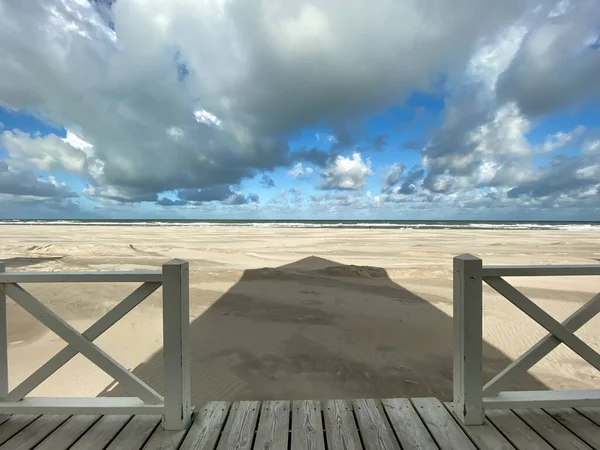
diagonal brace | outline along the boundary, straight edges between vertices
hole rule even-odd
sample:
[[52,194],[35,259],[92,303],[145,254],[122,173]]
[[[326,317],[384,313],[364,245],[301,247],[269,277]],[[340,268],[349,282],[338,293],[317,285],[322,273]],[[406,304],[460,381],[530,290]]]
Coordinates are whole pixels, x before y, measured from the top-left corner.
[[552,317],[522,293],[500,277],[485,277],[486,283],[520,309],[563,343],[598,370],[600,370],[600,355],[593,349]]
[[[91,341],[96,339],[161,286],[160,282],[148,282],[143,284],[136,289],[117,305],[86,330],[83,334],[84,337]],[[11,391],[1,400],[9,402],[19,401],[80,352],[68,345],[55,355],[26,379]]]
[[117,381],[137,395],[145,402],[153,404],[160,404],[164,402],[163,397],[140,379],[83,336],[76,330],[19,285],[8,282],[5,286],[6,294],[27,311],[39,320],[76,350]]
[[[562,343],[553,334],[548,334],[521,356],[500,372],[483,387],[483,396],[494,396],[528,370],[545,356]],[[591,299],[563,322],[562,325],[568,330],[572,332],[576,331],[600,312],[600,293]]]

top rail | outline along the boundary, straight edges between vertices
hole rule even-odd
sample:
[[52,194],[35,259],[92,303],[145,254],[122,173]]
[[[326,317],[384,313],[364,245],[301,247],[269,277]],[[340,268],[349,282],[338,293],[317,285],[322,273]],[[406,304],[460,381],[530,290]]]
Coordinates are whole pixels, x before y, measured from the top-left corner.
[[600,275],[600,265],[552,265],[524,266],[513,265],[509,266],[482,266],[482,277],[523,276],[573,276]]
[[0,273],[0,284],[5,283],[51,283],[74,282],[163,282],[163,276],[161,271],[97,271],[95,272],[8,272]]

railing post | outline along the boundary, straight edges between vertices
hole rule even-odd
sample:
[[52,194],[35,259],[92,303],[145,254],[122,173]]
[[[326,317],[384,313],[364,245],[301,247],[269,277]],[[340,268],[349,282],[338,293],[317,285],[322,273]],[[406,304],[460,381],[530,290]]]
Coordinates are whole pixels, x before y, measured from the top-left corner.
[[454,257],[453,289],[453,378],[453,406],[456,416],[466,425],[479,425],[483,424],[482,389],[483,380],[482,371],[482,260],[469,254]]
[[[8,347],[7,328],[6,303],[6,297],[4,284],[0,282],[0,398],[5,397],[8,393],[8,366],[7,351]],[[5,272],[5,264],[0,261],[0,273]]]
[[185,261],[175,259],[162,266],[163,280],[163,343],[164,365],[164,401],[165,409],[163,417],[163,427],[168,430],[180,430],[185,428],[189,425],[191,417],[190,370],[188,341],[189,329],[189,264]]

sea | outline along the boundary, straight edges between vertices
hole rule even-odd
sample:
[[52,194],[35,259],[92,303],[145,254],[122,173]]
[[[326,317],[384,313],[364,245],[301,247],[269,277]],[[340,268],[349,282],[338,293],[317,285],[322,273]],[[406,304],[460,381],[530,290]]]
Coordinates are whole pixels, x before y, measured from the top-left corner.
[[197,227],[219,227],[217,226],[260,228],[336,228],[359,229],[462,229],[489,230],[563,230],[586,231],[600,231],[600,222],[592,222],[579,221],[575,222],[557,221],[519,221],[429,220],[420,221],[414,220],[264,220],[172,219],[96,219],[66,220],[47,220],[37,219],[28,220],[13,219],[9,220],[0,220],[0,225],[57,225],[110,226]]

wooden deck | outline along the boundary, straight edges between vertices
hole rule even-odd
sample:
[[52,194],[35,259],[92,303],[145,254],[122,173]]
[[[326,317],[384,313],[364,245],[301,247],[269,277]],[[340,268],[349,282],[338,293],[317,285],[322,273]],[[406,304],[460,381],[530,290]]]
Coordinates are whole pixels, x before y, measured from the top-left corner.
[[545,450],[558,449],[600,449],[600,408],[578,408],[489,411],[483,426],[461,427],[450,412],[449,405],[431,397],[410,399],[303,401],[273,401],[211,402],[196,411],[192,425],[186,431],[163,431],[158,416],[11,415],[0,418],[0,449],[75,450],[110,449],[143,450],[227,450],[240,449],[283,450],[422,449],[492,450],[501,449]]

